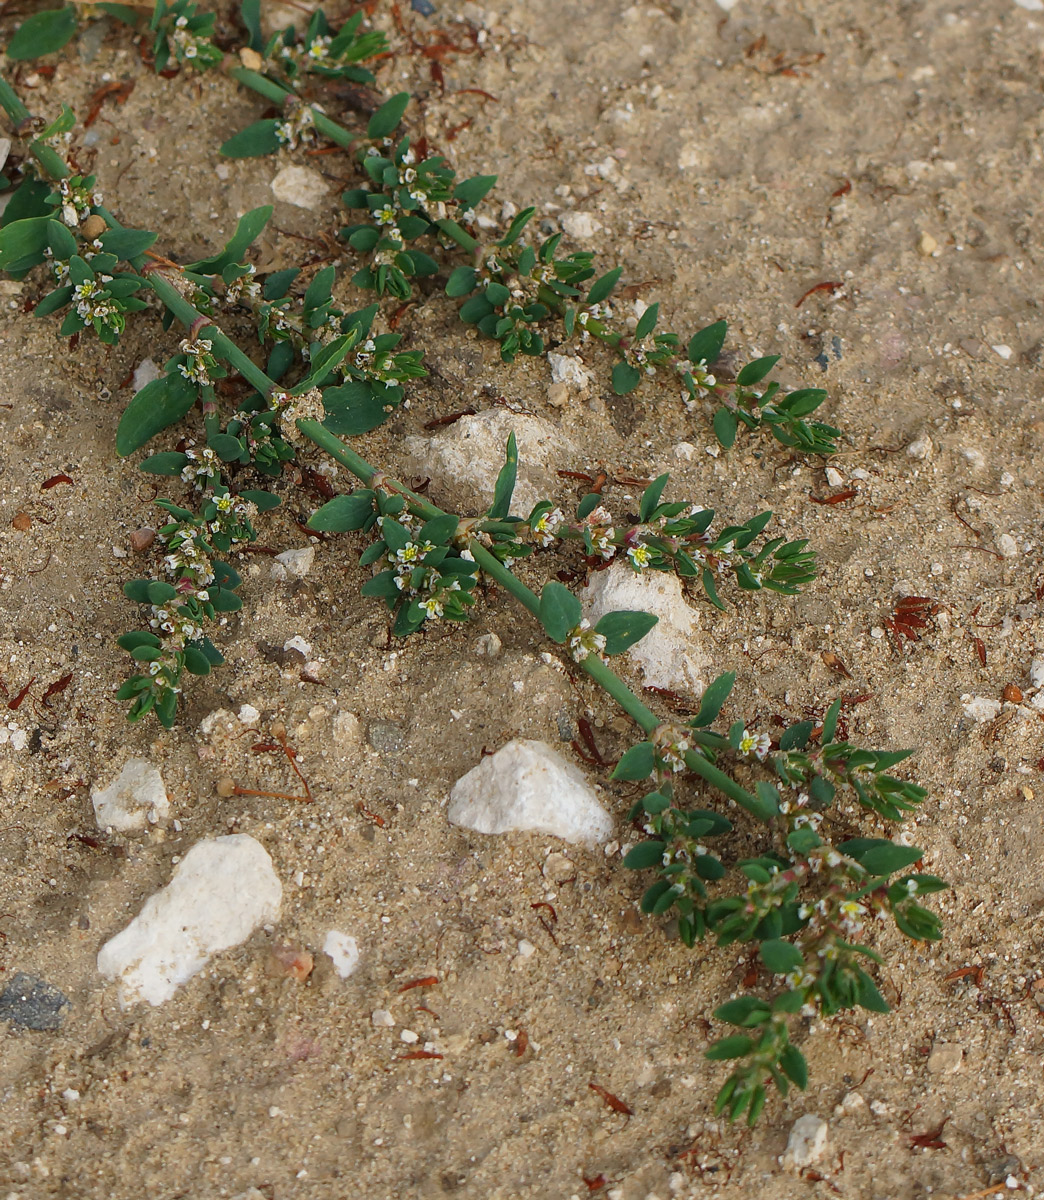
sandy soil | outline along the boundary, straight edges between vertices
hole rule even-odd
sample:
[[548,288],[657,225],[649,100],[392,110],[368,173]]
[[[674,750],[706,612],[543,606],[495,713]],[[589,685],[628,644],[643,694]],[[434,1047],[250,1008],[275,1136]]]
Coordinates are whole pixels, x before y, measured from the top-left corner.
[[[549,223],[575,209],[603,227],[590,245],[682,333],[727,316],[734,349],[784,355],[784,379],[826,385],[844,445],[832,463],[858,495],[832,506],[823,465],[752,440],[715,459],[709,427],[664,390],[611,398],[604,359],[589,403],[551,408],[545,362],[503,369],[492,345],[465,337],[436,291],[403,326],[434,368],[407,411],[361,443],[370,459],[403,470],[401,439],[435,417],[502,395],[568,430],[555,469],[672,473],[676,492],[742,519],[770,505],[789,534],[809,537],[822,555],[822,576],[797,602],[747,597],[724,615],[698,602],[706,654],[740,676],[733,712],[792,721],[840,693],[870,697],[848,711],[852,736],[884,747],[920,746],[912,768],[931,794],[909,835],[954,889],[940,899],[947,940],[931,949],[881,936],[892,1015],[831,1021],[805,1038],[813,1083],[749,1133],[711,1119],[722,1070],[703,1061],[713,1007],[741,985],[747,954],[683,946],[635,909],[643,884],[612,854],[568,849],[574,870],[546,869],[553,838],[467,835],[445,821],[447,788],[488,749],[520,734],[567,746],[584,715],[610,758],[630,740],[603,697],[544,662],[534,625],[503,595],[487,599],[471,624],[390,647],[378,604],[357,598],[363,573],[347,540],[322,543],[306,579],[276,581],[265,553],[246,559],[245,612],[223,632],[229,666],[191,687],[175,730],[127,726],[113,695],[127,668],[112,640],[136,621],[119,585],[137,571],[127,534],[151,520],[152,484],[111,452],[131,369],[177,344],[145,316],[111,353],[86,337],[72,355],[53,323],[23,313],[41,280],[3,284],[0,672],[12,704],[0,757],[0,984],[22,970],[60,988],[70,1003],[60,1031],[6,1027],[0,1046],[0,1183],[9,1199],[90,1198],[588,1197],[811,1196],[888,1200],[1044,1191],[1041,881],[1044,729],[1035,710],[1013,703],[981,724],[963,714],[962,695],[1000,700],[1008,683],[1030,696],[1028,664],[1044,645],[1042,616],[1041,15],[1007,2],[758,4],[507,3],[479,6],[439,0],[435,18],[406,17],[418,40],[465,19],[483,31],[481,51],[445,60],[445,94],[378,4],[396,50],[380,81],[423,97],[412,127],[449,152],[462,172],[499,172],[498,202],[536,203]],[[91,155],[109,204],[183,261],[223,242],[241,211],[272,200],[273,159],[217,165],[217,146],[263,107],[219,75],[163,81],[146,72],[126,31],[92,29],[58,58],[54,76],[22,91],[39,112],[68,101],[81,115],[104,80],[134,79],[128,102],[104,107]],[[199,837],[248,832],[268,847],[286,889],[279,927],[222,956],[162,1008],[121,1011],[94,958]],[[178,823],[140,838],[98,839],[88,793],[134,754],[161,766]],[[267,263],[300,263],[340,221],[336,200],[349,163],[319,158],[330,196],[315,212],[280,203],[260,253]],[[285,758],[259,753],[239,721],[200,722],[248,703],[287,728],[316,803],[216,795],[220,776],[257,790],[295,791]],[[829,1153],[802,1179],[778,1165],[794,1118],[808,1111],[830,1121]],[[936,626],[898,655],[882,631],[895,600],[911,593],[940,601]],[[260,538],[272,550],[301,545],[310,496],[288,488],[289,505]],[[306,984],[271,972],[270,947],[283,940],[315,951],[318,966]],[[363,962],[345,982],[318,949],[330,927],[358,937]],[[589,767],[626,836],[627,791]],[[281,648],[295,634],[310,642],[322,681],[302,681],[300,656]],[[404,1061],[403,1027],[444,1057]],[[496,660],[476,655],[476,639],[493,631],[504,645]],[[625,1100],[633,1116],[612,1112],[591,1083]],[[372,1010],[391,1009],[396,1027],[374,1027]],[[852,680],[831,671],[822,654],[840,655]],[[46,687],[71,672],[71,683],[42,703]]]

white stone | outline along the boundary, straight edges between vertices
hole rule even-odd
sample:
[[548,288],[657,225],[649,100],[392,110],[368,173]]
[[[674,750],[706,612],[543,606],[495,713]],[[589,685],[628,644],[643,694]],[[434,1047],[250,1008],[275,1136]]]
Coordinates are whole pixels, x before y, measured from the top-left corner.
[[563,215],[560,222],[563,230],[568,236],[577,240],[587,240],[592,238],[602,229],[602,225],[588,212],[568,212]]
[[519,958],[527,959],[533,956],[536,952],[536,945],[526,939],[521,939],[518,943],[517,949]]
[[1036,687],[1044,687],[1044,658],[1039,657],[1032,659],[1029,670],[1029,681],[1031,686]]
[[582,595],[588,618],[593,626],[605,614],[612,611],[645,611],[658,616],[658,624],[626,653],[641,669],[646,685],[670,689],[685,688],[698,696],[702,694],[713,665],[709,656],[699,648],[699,624],[697,614],[685,599],[681,583],[676,575],[658,571],[634,572],[626,563],[616,562],[607,570],[595,573]]
[[961,699],[962,707],[965,715],[979,723],[987,722],[996,718],[1001,713],[1002,701],[993,698],[978,696],[963,695]]
[[490,632],[478,637],[473,643],[475,654],[481,657],[495,658],[500,655],[502,648],[502,641],[496,633]]
[[934,1045],[926,1064],[928,1072],[932,1074],[954,1074],[963,1066],[964,1052],[960,1044],[941,1042]]
[[1013,558],[1019,556],[1019,549],[1016,540],[1009,533],[1004,533],[999,536],[997,540],[997,547],[999,552],[1006,558]]
[[300,635],[297,634],[285,640],[282,648],[285,651],[295,650],[299,653],[307,660],[312,653],[312,645],[308,642]]
[[500,406],[478,414],[464,417],[433,437],[410,436],[403,443],[407,468],[415,474],[433,479],[432,487],[452,510],[465,513],[485,510],[492,499],[497,477],[503,465],[509,434],[515,433],[519,454],[518,477],[511,509],[515,515],[527,516],[537,502],[552,496],[560,483],[550,463],[560,464],[571,457],[572,447],[559,429],[541,418],[512,413]]
[[135,392],[139,391],[147,384],[159,378],[161,373],[156,363],[150,358],[145,358],[134,371],[133,382]]
[[969,464],[975,470],[982,470],[986,464],[986,460],[984,454],[976,447],[968,446],[961,449],[962,455]]
[[925,434],[919,437],[909,444],[906,449],[907,455],[916,460],[924,460],[931,456],[933,448],[932,442],[929,436]]
[[612,832],[612,820],[581,772],[544,742],[516,739],[484,759],[452,787],[447,817],[453,824],[489,835],[524,830],[550,834],[569,842],[593,844],[605,841]]
[[1036,12],[1040,12],[1044,11],[1044,0],[1015,0],[1016,5],[1027,11]]
[[329,189],[327,183],[318,172],[310,168],[292,165],[288,165],[280,170],[271,182],[271,190],[277,199],[299,207],[312,210],[321,206],[328,196]]
[[120,982],[119,1001],[123,1009],[141,1000],[156,1007],[173,996],[179,987],[201,971],[214,954],[245,942],[260,925],[277,920],[283,889],[265,848],[249,835],[235,834],[196,842],[175,869],[167,886],[149,898],[131,924],[102,947],[97,962],[101,975]]
[[343,711],[335,714],[332,721],[333,735],[335,742],[342,746],[349,746],[359,742],[361,738],[361,724],[357,716],[351,712]]
[[571,355],[559,354],[552,352],[547,355],[551,368],[553,384],[564,384],[577,390],[583,390],[589,385],[592,379],[592,375],[578,358]]
[[415,1044],[419,1039],[419,1035],[414,1031],[410,1029],[404,1029],[400,1031],[400,1040],[407,1044]]
[[245,726],[255,726],[260,721],[261,713],[256,707],[247,703],[243,703],[240,707],[237,714],[238,720]]
[[674,445],[672,452],[675,458],[680,461],[691,462],[696,454],[696,447],[691,443],[683,441]]
[[371,1017],[372,1024],[377,1027],[392,1028],[395,1024],[395,1020],[390,1011],[378,1009],[372,1012]]
[[862,1112],[866,1107],[865,1099],[857,1090],[845,1094],[841,1101],[834,1109],[834,1116],[839,1118],[856,1113]]
[[677,163],[680,170],[690,170],[701,166],[704,160],[702,149],[697,142],[690,141],[683,144],[679,151]]
[[289,549],[275,556],[275,561],[281,565],[289,575],[299,578],[304,578],[311,571],[315,557],[315,547],[310,545],[303,548]]
[[828,485],[834,487],[840,487],[844,482],[844,477],[840,471],[833,467],[828,466],[825,472]]
[[800,1169],[810,1166],[822,1159],[826,1151],[829,1134],[829,1127],[826,1121],[814,1114],[806,1114],[798,1119],[793,1126],[789,1136],[787,1148],[782,1158],[782,1166]]
[[117,777],[105,789],[92,790],[91,797],[98,827],[102,830],[113,829],[121,833],[135,833],[143,831],[147,823],[154,824],[169,817],[169,803],[165,786],[159,769],[145,760],[134,758],[127,761]]
[[992,349],[1005,361],[1009,360],[1012,356],[1013,352],[1011,347],[1005,344],[992,345]]
[[346,979],[355,971],[360,959],[360,953],[356,938],[331,929],[326,935],[322,949],[333,961],[334,969],[342,979]]

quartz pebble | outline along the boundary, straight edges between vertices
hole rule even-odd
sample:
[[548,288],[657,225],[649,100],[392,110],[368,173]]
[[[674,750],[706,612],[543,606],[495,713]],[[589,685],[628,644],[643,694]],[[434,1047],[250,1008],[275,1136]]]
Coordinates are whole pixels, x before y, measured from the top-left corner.
[[798,1119],[791,1129],[786,1150],[781,1161],[783,1166],[801,1169],[813,1165],[822,1159],[826,1152],[829,1135],[829,1127],[826,1121],[814,1114],[806,1114]]
[[286,550],[275,556],[274,564],[282,568],[282,574],[273,567],[273,576],[303,578],[308,575],[313,566],[315,557],[315,546],[310,546]]
[[235,834],[197,842],[175,868],[169,884],[147,900],[137,918],[104,945],[98,955],[98,969],[105,978],[119,980],[119,1002],[124,1009],[139,1001],[159,1006],[202,969],[214,954],[244,942],[258,927],[277,919],[283,891],[265,847],[248,835]]
[[927,1069],[930,1074],[952,1074],[958,1071],[963,1064],[964,1053],[962,1047],[955,1043],[938,1042],[934,1045],[927,1061]]
[[341,979],[346,979],[355,971],[360,959],[360,952],[356,938],[331,929],[326,935],[323,945],[323,952],[331,958],[335,970]]
[[932,454],[933,446],[931,439],[926,435],[921,435],[909,444],[906,449],[906,454],[911,458],[917,460],[926,460]]
[[326,182],[318,172],[310,168],[293,165],[288,165],[278,172],[271,182],[271,189],[276,199],[305,209],[314,210],[322,204],[329,194],[329,188]]
[[626,652],[641,670],[646,685],[670,689],[681,688],[700,696],[713,669],[711,658],[700,646],[698,616],[686,600],[680,580],[674,574],[652,570],[638,575],[624,562],[616,562],[607,570],[595,573],[581,597],[587,610],[585,614],[593,626],[605,614],[612,611],[645,611],[658,617],[658,624]]
[[589,240],[602,230],[602,225],[588,212],[570,212],[563,215],[560,222],[563,230],[569,237],[578,240]]
[[146,760],[131,758],[124,765],[118,776],[105,789],[92,790],[91,797],[98,828],[102,830],[112,829],[125,834],[142,832],[147,824],[155,824],[169,817],[169,803],[165,786],[159,770]]
[[390,1028],[395,1026],[395,1019],[389,1010],[376,1009],[371,1013],[371,1023],[376,1027]]
[[453,824],[485,834],[498,834],[517,831],[534,831],[559,837],[568,842],[595,844],[605,841],[612,832],[612,821],[581,772],[544,742],[516,739],[483,759],[453,786],[447,816]]
[[965,715],[975,721],[981,723],[992,720],[1000,714],[1002,706],[1001,701],[990,697],[966,695],[961,696],[961,703]]

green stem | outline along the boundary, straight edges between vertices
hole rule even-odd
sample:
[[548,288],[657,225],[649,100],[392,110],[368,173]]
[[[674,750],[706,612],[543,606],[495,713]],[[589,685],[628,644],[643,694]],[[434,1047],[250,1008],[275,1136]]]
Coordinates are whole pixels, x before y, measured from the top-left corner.
[[[577,664],[593,681],[603,688],[646,734],[650,735],[662,723],[659,717],[638,698],[609,666],[596,656],[591,655]],[[761,820],[768,821],[775,815],[774,809],[749,792],[695,751],[689,751],[685,757],[687,767]],[[369,486],[377,473],[374,467],[316,421],[299,420],[297,424],[300,431],[322,450],[346,467],[365,485]],[[539,620],[540,597],[521,581],[480,542],[471,540],[469,548],[476,562],[485,574],[502,587]],[[405,497],[419,515],[429,519],[444,512],[396,481],[384,479],[382,486]]]
[[[297,95],[294,91],[250,69],[241,67],[232,69],[229,74],[240,83],[283,108],[288,97]],[[325,137],[346,149],[350,149],[354,142],[359,141],[359,135],[354,135],[332,120],[313,106],[310,106],[315,127]]]
[[[29,151],[48,175],[55,179],[62,179],[69,176],[70,170],[56,151],[42,142],[34,140],[29,143]],[[32,120],[32,115],[5,79],[0,76],[0,104],[17,127]]]

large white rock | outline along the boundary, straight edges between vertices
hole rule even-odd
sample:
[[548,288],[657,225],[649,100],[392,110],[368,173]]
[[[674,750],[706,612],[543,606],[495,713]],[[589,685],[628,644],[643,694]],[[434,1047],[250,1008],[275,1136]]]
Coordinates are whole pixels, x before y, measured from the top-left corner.
[[550,834],[568,842],[594,844],[606,841],[614,824],[581,772],[542,741],[515,739],[479,763],[452,787],[447,817],[453,824],[489,835],[524,830]]
[[518,475],[511,509],[515,515],[527,516],[539,500],[552,497],[558,481],[550,464],[551,456],[557,464],[569,460],[571,448],[558,429],[540,418],[512,413],[500,406],[475,415],[464,417],[433,437],[412,436],[404,440],[408,468],[413,472],[433,479],[432,493],[451,502],[452,509],[466,514],[485,510],[492,500],[497,477],[503,465],[509,433],[515,432],[519,454]]
[[806,1114],[795,1122],[790,1133],[786,1150],[782,1158],[782,1165],[800,1169],[810,1166],[821,1160],[826,1152],[829,1136],[829,1127],[826,1121],[814,1114]]
[[119,1001],[123,1009],[142,1000],[156,1007],[171,997],[181,985],[198,973],[214,954],[242,943],[262,924],[277,919],[283,889],[265,847],[248,835],[236,834],[197,842],[177,866],[167,886],[149,898],[133,922],[103,946],[96,961],[102,976],[120,981]]
[[289,165],[282,168],[271,181],[271,190],[277,199],[298,207],[313,210],[321,206],[329,194],[329,186],[318,172],[310,168],[294,165]]
[[618,561],[606,570],[595,574],[581,596],[587,609],[586,614],[593,626],[606,613],[614,611],[646,611],[659,617],[658,624],[626,653],[641,669],[646,685],[670,689],[682,687],[700,696],[713,670],[713,662],[699,646],[699,624],[696,612],[687,602],[679,579],[671,573],[648,570],[638,574],[625,563]]
[[146,760],[131,758],[125,764],[117,777],[105,788],[92,790],[91,797],[98,827],[102,830],[113,829],[121,833],[134,833],[143,831],[147,823],[154,824],[167,818],[169,814],[169,801],[160,771]]

